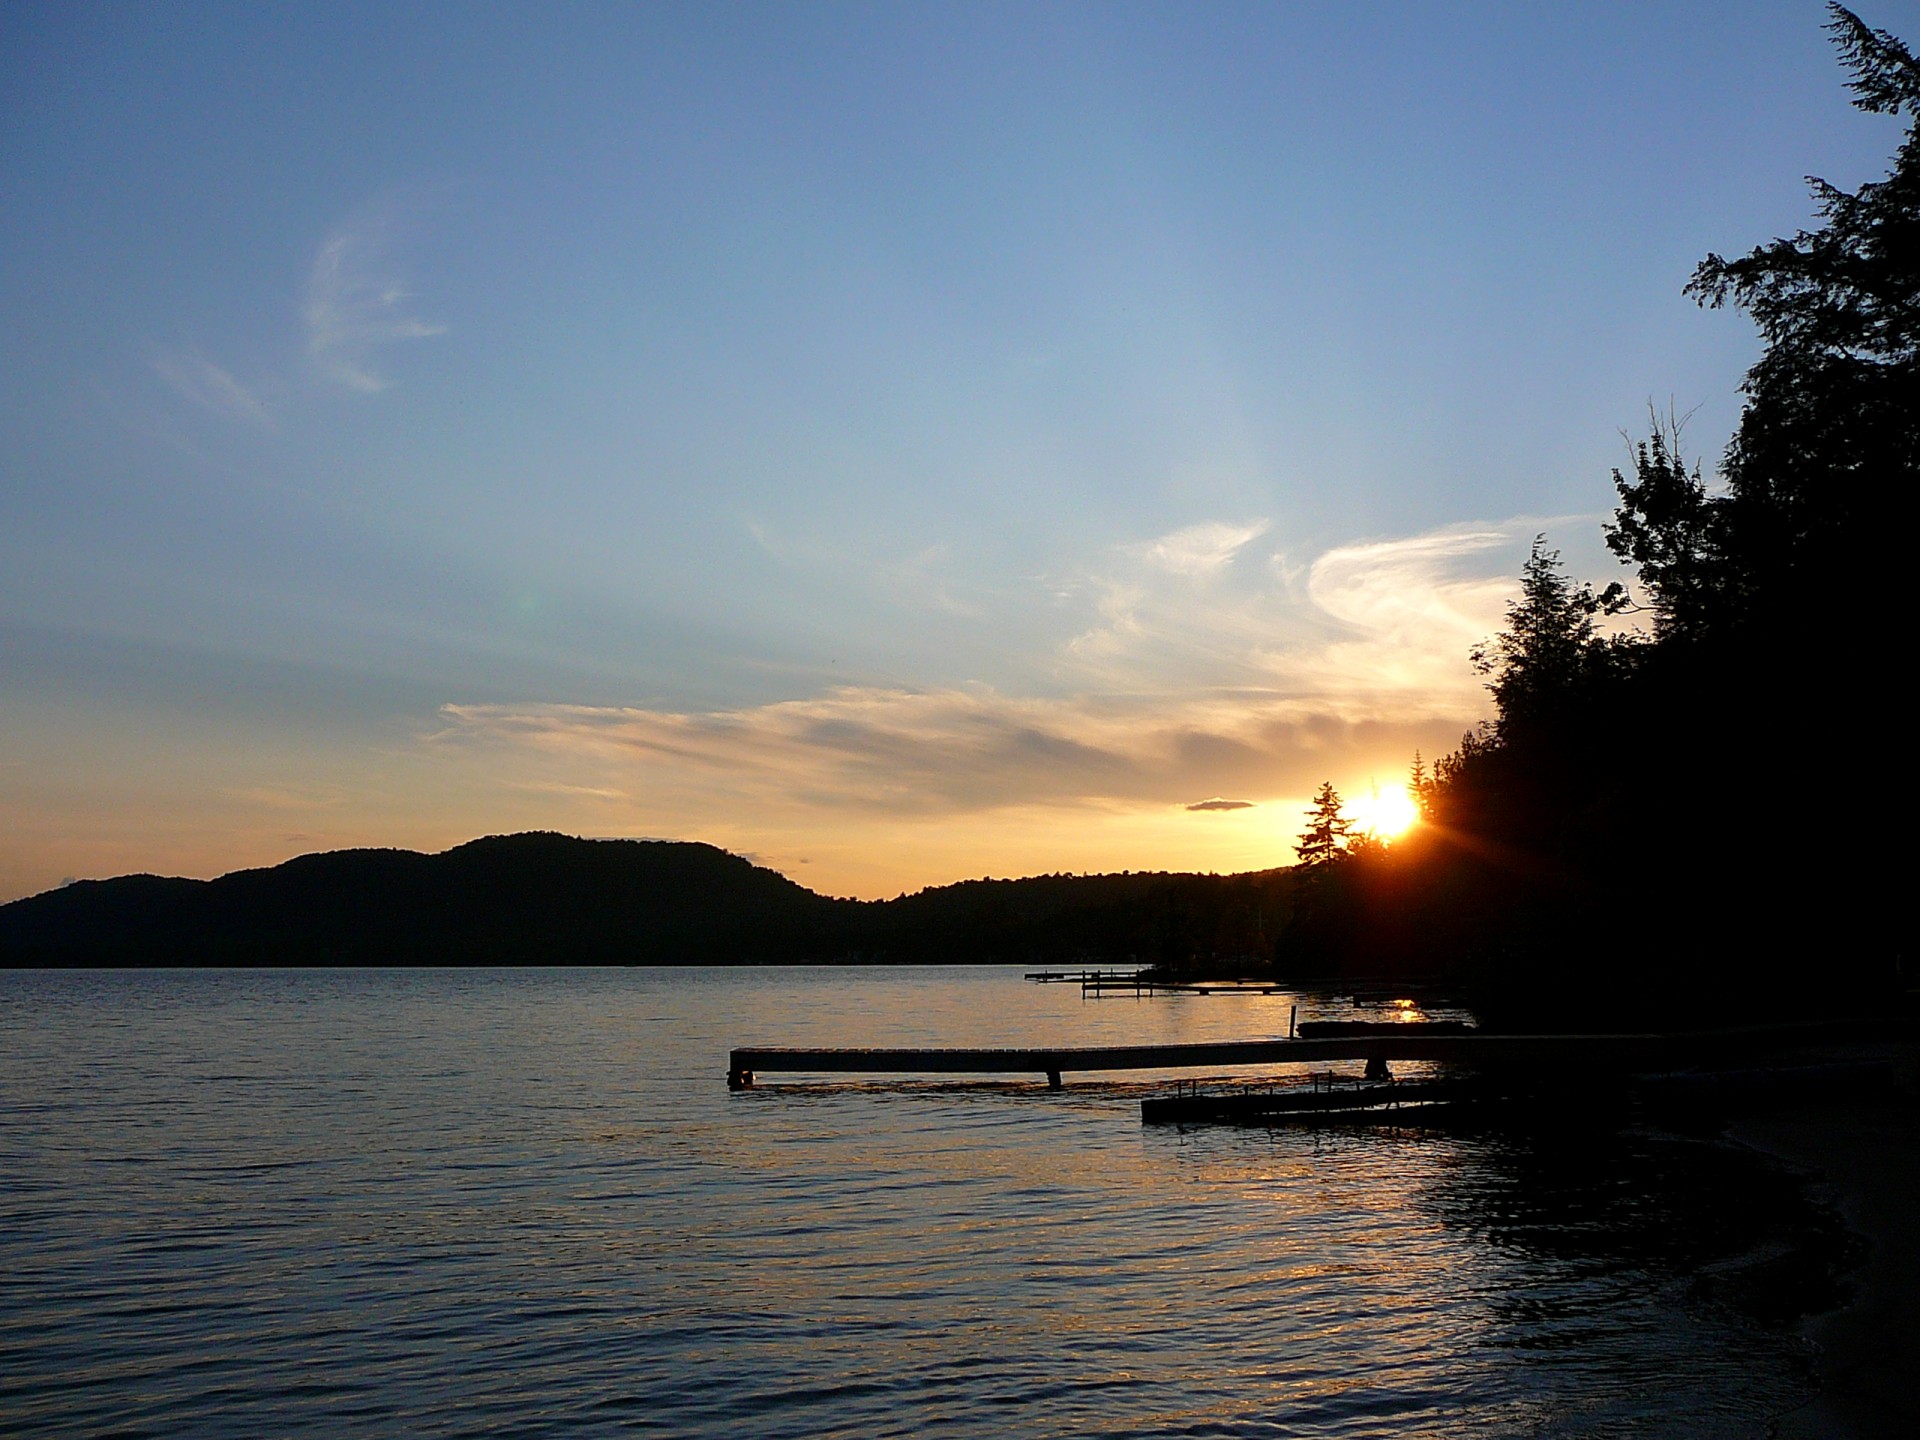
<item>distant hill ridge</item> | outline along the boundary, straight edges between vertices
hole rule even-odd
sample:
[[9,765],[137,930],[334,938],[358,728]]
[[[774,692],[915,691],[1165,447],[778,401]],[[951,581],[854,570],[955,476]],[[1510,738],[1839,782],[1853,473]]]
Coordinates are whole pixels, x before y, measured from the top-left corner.
[[1008,961],[1040,964],[1269,957],[1287,905],[1282,871],[1226,876],[1149,873],[963,882],[880,903],[833,899],[714,846],[692,842],[584,839],[540,832],[478,839],[436,855],[388,848],[322,852],[208,881],[143,875],[79,882],[0,907],[0,964],[12,966],[622,964]]

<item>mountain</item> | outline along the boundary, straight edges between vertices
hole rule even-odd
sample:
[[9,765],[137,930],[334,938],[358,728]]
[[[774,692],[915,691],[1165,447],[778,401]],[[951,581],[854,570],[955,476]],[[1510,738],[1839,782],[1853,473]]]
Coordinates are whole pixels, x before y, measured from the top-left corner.
[[577,839],[547,832],[480,839],[434,856],[389,848],[328,852],[206,881],[140,875],[73,884],[0,907],[0,965],[400,965],[895,962],[1094,964],[1242,957],[1265,961],[1287,909],[1285,872],[1225,877],[1157,873],[972,881],[879,903],[831,899],[710,845],[685,842]]
[[435,856],[381,848],[316,854],[207,881],[141,875],[73,884],[0,907],[0,960],[10,964],[221,965],[290,964],[566,964],[683,963],[830,958],[841,947],[846,915],[858,905],[821,897],[771,871],[705,844],[581,839],[537,833],[480,839]]

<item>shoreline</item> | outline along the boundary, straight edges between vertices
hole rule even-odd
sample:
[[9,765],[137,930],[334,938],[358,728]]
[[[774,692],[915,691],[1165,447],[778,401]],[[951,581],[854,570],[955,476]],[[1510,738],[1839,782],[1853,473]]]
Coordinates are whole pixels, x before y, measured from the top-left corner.
[[1849,1231],[1865,1243],[1865,1255],[1840,1280],[1848,1295],[1837,1307],[1802,1318],[1796,1329],[1812,1346],[1817,1392],[1809,1401],[1773,1419],[1767,1434],[1783,1440],[1902,1440],[1920,1434],[1920,1393],[1912,1384],[1920,1369],[1920,1312],[1913,1302],[1920,1284],[1920,1113],[1910,1090],[1862,1107],[1833,1103],[1809,1104],[1736,1120],[1725,1132],[1732,1141],[1776,1159],[1805,1175],[1814,1199],[1836,1211]]

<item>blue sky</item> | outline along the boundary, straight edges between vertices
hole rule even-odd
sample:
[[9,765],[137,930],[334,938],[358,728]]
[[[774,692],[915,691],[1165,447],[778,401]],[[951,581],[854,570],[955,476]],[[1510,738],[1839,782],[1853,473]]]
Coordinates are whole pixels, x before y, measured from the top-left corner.
[[[1544,530],[1582,576],[1616,578],[1598,540],[1614,467],[1651,401],[1694,411],[1687,439],[1711,463],[1735,420],[1752,327],[1680,296],[1694,262],[1808,224],[1807,173],[1850,186],[1883,173],[1895,129],[1851,109],[1814,3],[1746,6],[1736,27],[1715,7],[1468,5],[7,6],[0,26],[0,898],[130,869],[203,875],[348,843],[438,847],[521,827],[713,840],[834,893],[885,894],[979,874],[1114,868],[1248,869],[1284,862],[1313,786],[1389,784],[1486,712],[1465,650],[1495,626],[1530,536]],[[1912,3],[1862,9],[1866,21],[1915,37]]]

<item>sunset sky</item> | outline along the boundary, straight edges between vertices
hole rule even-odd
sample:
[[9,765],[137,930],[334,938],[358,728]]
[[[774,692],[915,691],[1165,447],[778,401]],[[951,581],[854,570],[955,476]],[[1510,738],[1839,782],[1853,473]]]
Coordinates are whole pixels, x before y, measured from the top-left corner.
[[[1649,401],[1691,411],[1689,451],[1717,457],[1758,343],[1743,315],[1699,310],[1679,293],[1695,262],[1808,224],[1807,173],[1850,186],[1883,174],[1897,127],[1851,109],[1817,4],[1691,4],[1525,5],[11,5],[0,22],[0,900],[129,870],[201,876],[350,844],[429,848],[516,829],[710,840],[829,893],[879,896],[973,876],[1130,868],[1244,870],[1286,863],[1311,790],[1392,785],[1488,711],[1466,651],[1496,627],[1532,535],[1544,531],[1578,577],[1621,578],[1599,537],[1628,432],[1644,432]],[[1859,7],[1863,20],[1917,39],[1911,2]]]

